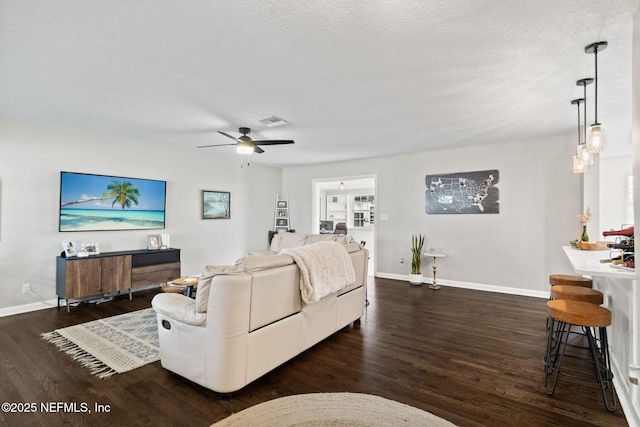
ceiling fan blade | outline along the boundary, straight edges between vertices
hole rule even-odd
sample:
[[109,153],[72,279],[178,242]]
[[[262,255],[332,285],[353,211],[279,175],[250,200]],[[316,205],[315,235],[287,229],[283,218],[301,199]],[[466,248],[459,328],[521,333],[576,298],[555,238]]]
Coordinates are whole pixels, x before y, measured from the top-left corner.
[[237,144],[215,144],[213,145],[209,145],[199,146],[196,148],[207,148],[211,147],[228,146],[234,146]]
[[294,144],[294,140],[265,140],[263,141],[251,141],[256,145],[277,145],[290,144]]
[[257,146],[255,146],[254,151],[254,153],[258,153],[258,154],[266,152],[264,150]]
[[220,131],[217,132],[229,138],[235,140],[233,141],[238,141],[238,138],[232,136],[224,132]]

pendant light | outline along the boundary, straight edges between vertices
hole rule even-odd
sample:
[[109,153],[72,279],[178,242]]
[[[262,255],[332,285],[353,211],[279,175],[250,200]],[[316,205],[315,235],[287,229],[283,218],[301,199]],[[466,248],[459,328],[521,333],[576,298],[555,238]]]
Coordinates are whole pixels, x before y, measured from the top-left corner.
[[595,84],[594,88],[595,102],[595,108],[594,123],[590,126],[591,132],[587,144],[587,149],[592,153],[598,153],[602,150],[604,143],[604,139],[602,125],[598,122],[597,113],[598,87],[598,68],[597,55],[599,51],[603,51],[608,45],[608,42],[604,41],[600,41],[591,44],[585,47],[585,53],[589,54],[593,53],[595,60]]
[[582,132],[580,117],[580,103],[586,100],[583,98],[571,100],[571,104],[579,106],[578,107],[578,150],[577,154],[573,156],[573,173],[582,173],[586,172],[586,163],[582,154],[582,146],[581,142],[582,138],[581,136]]
[[[579,142],[577,154],[584,162],[587,166],[593,164],[593,154],[587,149],[586,140],[587,131],[586,127],[587,115],[587,99],[586,86],[594,82],[594,78],[584,78],[576,81],[576,85],[583,87],[583,98],[578,103],[578,123],[579,131],[582,130],[581,137],[579,133]],[[582,127],[580,123],[580,112],[579,103],[583,101],[583,114],[584,120]]]
[[[572,100],[571,103],[578,106],[578,142],[576,154],[573,157],[573,173],[586,173],[587,165],[593,163],[593,159],[591,153],[588,151],[584,142],[586,139],[586,86],[594,82],[594,78],[584,78],[576,81],[576,86],[583,86],[583,98]],[[584,126],[581,126],[580,113],[580,104],[582,101],[584,108]]]

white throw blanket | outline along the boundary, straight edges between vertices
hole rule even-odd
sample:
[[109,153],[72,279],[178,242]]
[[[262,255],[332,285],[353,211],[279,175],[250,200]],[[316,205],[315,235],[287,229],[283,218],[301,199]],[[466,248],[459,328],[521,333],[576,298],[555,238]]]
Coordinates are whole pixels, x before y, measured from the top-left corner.
[[303,246],[285,249],[279,253],[291,256],[299,267],[301,274],[300,286],[302,299],[305,303],[310,304],[355,283],[355,271],[350,257],[344,246],[336,242],[326,241]]

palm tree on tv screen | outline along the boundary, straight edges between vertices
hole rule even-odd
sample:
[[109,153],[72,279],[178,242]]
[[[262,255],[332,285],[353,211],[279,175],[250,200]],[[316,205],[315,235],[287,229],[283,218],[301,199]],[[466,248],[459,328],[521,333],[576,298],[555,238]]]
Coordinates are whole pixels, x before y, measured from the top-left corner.
[[89,201],[115,199],[112,203],[112,207],[119,203],[122,208],[123,209],[131,207],[132,202],[136,205],[140,204],[138,198],[141,194],[138,188],[137,188],[129,181],[113,181],[107,185],[107,192],[103,193],[101,197],[88,197],[78,200],[61,203],[61,207],[73,204],[77,204],[91,202]]
[[138,188],[134,186],[130,181],[113,181],[107,185],[107,192],[103,194],[103,198],[108,199],[113,198],[112,207],[118,203],[122,209],[129,208],[131,207],[132,202],[137,206],[139,202],[138,197],[140,196],[140,192]]

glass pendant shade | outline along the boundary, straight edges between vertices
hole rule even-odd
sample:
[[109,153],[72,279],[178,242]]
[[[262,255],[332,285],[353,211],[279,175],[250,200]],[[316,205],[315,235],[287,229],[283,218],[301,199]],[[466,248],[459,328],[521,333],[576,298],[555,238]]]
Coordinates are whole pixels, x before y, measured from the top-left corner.
[[603,133],[602,124],[596,123],[590,126],[591,131],[587,143],[587,148],[590,153],[599,153],[603,149],[604,141],[604,137]]
[[252,154],[254,152],[254,148],[253,144],[239,141],[236,146],[237,153],[241,154],[246,155]]
[[573,173],[582,173],[586,172],[586,165],[582,159],[576,153],[573,158]]
[[593,155],[587,148],[586,144],[582,144],[578,146],[577,152],[577,156],[582,159],[582,160],[585,165],[592,165],[593,163]]

